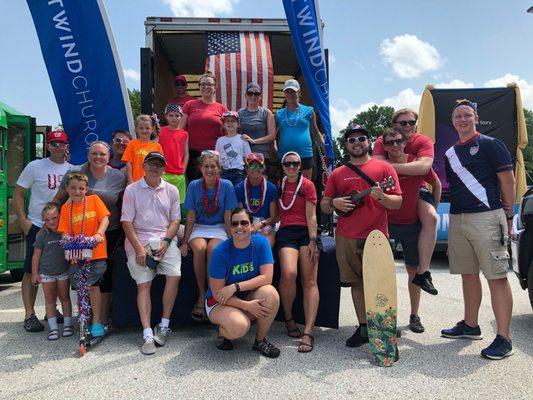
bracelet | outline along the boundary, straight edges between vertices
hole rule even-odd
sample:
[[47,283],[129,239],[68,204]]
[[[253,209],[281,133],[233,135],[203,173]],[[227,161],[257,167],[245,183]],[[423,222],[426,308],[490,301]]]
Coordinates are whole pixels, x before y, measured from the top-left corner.
[[335,206],[333,204],[333,198],[331,198],[328,203],[333,210],[336,210]]
[[167,242],[167,243],[170,247],[171,242],[172,244],[172,239],[171,239],[167,237],[166,237],[162,239],[164,240],[163,241]]
[[514,219],[514,216],[508,216],[505,218],[509,221]]
[[310,237],[309,240],[312,241],[317,242],[318,238],[316,237]]
[[235,282],[236,292],[237,293],[241,292],[240,291],[240,286],[238,282]]

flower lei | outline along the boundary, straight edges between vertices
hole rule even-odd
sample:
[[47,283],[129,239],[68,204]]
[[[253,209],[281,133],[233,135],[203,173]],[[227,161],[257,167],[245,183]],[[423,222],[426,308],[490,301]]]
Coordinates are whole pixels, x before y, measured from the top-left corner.
[[300,176],[299,179],[298,183],[291,200],[290,204],[287,206],[284,205],[283,202],[284,191],[287,179],[286,175],[282,180],[281,187],[281,195],[278,201],[281,208],[285,211],[291,209],[295,202],[303,182],[303,176]]
[[215,213],[218,208],[218,204],[220,189],[220,178],[218,177],[216,178],[215,187],[216,185],[215,193],[211,206],[209,203],[209,199],[207,193],[207,188],[204,176],[202,178],[202,199],[203,207],[206,213],[211,214]]
[[260,201],[258,207],[253,207],[250,202],[251,196],[251,184],[248,177],[245,180],[245,205],[247,209],[250,213],[254,214],[260,211],[263,207],[266,195],[266,191],[267,185],[266,178],[262,177],[262,182],[260,188],[260,192],[259,197]]

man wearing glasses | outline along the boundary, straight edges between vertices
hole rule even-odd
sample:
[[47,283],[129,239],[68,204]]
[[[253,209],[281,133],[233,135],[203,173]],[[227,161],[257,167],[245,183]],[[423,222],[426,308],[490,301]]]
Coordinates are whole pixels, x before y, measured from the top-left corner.
[[196,99],[195,97],[191,96],[187,93],[187,85],[188,87],[187,81],[185,75],[176,75],[174,82],[176,89],[176,96],[168,103],[176,104],[182,107],[187,101]]
[[[14,210],[17,215],[19,225],[26,236],[26,256],[23,269],[24,273],[22,281],[22,294],[25,313],[24,328],[29,332],[38,332],[44,330],[44,326],[36,317],[34,308],[38,287],[31,285],[31,265],[36,235],[43,225],[42,210],[46,203],[52,201],[58,190],[62,178],[72,166],[67,160],[68,154],[68,138],[65,132],[61,130],[56,130],[48,133],[46,138],[49,157],[32,161],[25,167],[16,183],[13,195]],[[31,190],[27,216],[25,210],[24,194],[27,190]],[[58,322],[62,323],[63,317],[58,312]]]
[[[400,209],[402,201],[401,192],[396,172],[392,166],[381,160],[374,159],[368,154],[370,146],[370,134],[365,125],[351,124],[344,134],[345,145],[350,157],[349,163],[334,170],[328,179],[324,194],[320,203],[322,211],[328,214],[335,212],[339,215],[335,237],[336,241],[336,253],[342,285],[350,287],[355,310],[360,325],[355,332],[346,342],[347,347],[357,347],[369,342],[366,321],[362,274],[362,262],[364,242],[370,232],[375,229],[379,229],[388,237],[388,230],[387,209]],[[371,188],[371,192],[358,203],[353,202],[351,195]],[[394,187],[385,191],[377,184],[388,180],[393,182]],[[373,181],[373,185],[366,181]]]
[[[156,350],[155,343],[164,347],[170,334],[169,321],[177,294],[179,281],[181,274],[181,257],[177,245],[176,234],[179,228],[181,216],[179,191],[175,186],[166,182],[162,178],[166,165],[166,160],[161,153],[153,151],[148,153],[144,159],[143,166],[145,176],[127,187],[124,194],[121,221],[126,236],[125,247],[128,268],[137,285],[137,303],[140,317],[143,328],[143,343],[141,347],[141,353],[146,355],[154,354]],[[156,274],[165,275],[166,281],[162,299],[163,307],[161,322],[152,330],[150,323],[151,319],[151,283]]]

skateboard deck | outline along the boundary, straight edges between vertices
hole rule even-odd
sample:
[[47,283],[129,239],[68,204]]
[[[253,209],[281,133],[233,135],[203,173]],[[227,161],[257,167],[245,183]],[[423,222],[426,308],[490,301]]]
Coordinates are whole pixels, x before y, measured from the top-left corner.
[[397,293],[395,264],[392,251],[388,240],[380,230],[373,230],[368,236],[365,243],[363,254],[363,274],[364,294],[366,309],[366,315],[370,347],[376,362],[380,366],[392,366],[397,356]]

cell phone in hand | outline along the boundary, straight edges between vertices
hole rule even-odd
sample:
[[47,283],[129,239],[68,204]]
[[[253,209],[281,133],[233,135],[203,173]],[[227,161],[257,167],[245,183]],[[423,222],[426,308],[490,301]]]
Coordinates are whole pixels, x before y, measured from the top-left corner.
[[155,270],[157,267],[159,263],[159,261],[155,260],[152,256],[148,255],[146,257],[146,266],[151,269]]

